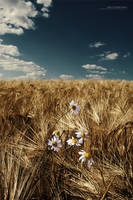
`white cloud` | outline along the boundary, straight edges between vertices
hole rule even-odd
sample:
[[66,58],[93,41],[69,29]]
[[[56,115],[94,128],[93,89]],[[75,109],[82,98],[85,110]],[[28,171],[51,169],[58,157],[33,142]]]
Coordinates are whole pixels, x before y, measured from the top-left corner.
[[94,64],[85,64],[87,65],[82,65],[81,67],[87,70],[87,75],[86,73],[85,77],[91,80],[95,80],[104,79],[104,75],[111,73],[112,72],[108,71],[108,69],[104,67],[99,66]]
[[0,55],[6,54],[7,55],[16,56],[20,56],[20,54],[17,47],[13,45],[5,45],[1,44],[2,40],[1,39],[0,46]]
[[15,80],[40,80],[44,77],[42,76],[45,76],[45,72],[44,75],[43,75],[42,71],[35,71],[33,72],[29,72],[24,75],[19,76],[11,78]]
[[[19,78],[26,79],[42,79],[44,78],[46,73],[46,69],[43,68],[31,61],[25,61],[15,57],[20,56],[20,53],[17,47],[12,45],[5,45],[0,43],[0,69],[4,70],[5,74],[7,70],[8,71],[11,71],[11,75],[15,74],[13,73],[15,72],[19,72],[25,75],[18,77],[14,77],[14,79],[21,79]],[[2,43],[2,40],[1,41]]]
[[100,42],[93,43],[95,44],[90,44],[89,47],[92,48],[99,48],[101,46],[105,45],[105,44],[99,41]]
[[111,53],[111,51],[104,51],[106,52],[96,55],[100,57],[105,57],[107,55]]
[[96,64],[85,64],[87,65],[82,65],[81,67],[86,69],[89,70],[102,70],[106,71],[107,69],[103,67],[95,65]]
[[87,78],[90,80],[99,80],[103,79],[103,76],[102,76],[98,74],[87,74],[86,77]]
[[101,57],[100,61],[103,60],[116,60],[118,58],[119,54],[115,52],[113,53],[110,52],[110,51],[106,51],[108,52],[105,52],[97,56]]
[[96,74],[106,74],[111,72],[106,71],[102,71],[94,70],[89,70],[89,73]]
[[0,35],[3,35],[7,33],[15,34],[19,35],[23,33],[23,29],[19,27],[20,28],[16,27],[14,28],[12,25],[4,23],[0,23]]
[[101,10],[127,10],[129,8],[126,6],[108,6],[103,8],[98,8]]
[[105,71],[101,71],[98,73],[103,74],[111,73],[112,72]]
[[64,74],[63,74],[59,76],[60,79],[65,80],[70,80],[74,78],[72,75]]
[[34,28],[34,23],[31,18],[34,18],[38,13],[38,12],[30,1],[26,2],[23,0],[4,0],[0,0],[0,34],[10,33],[21,34],[23,33],[23,29],[30,29]]
[[[24,29],[34,29],[35,25],[33,19],[34,18],[40,13],[35,6],[31,1],[23,0],[0,0],[0,35],[3,35],[7,33],[21,35],[24,31]],[[21,55],[17,47],[13,45],[8,45],[2,44],[3,40],[1,38],[0,40],[0,69],[2,69],[5,73],[5,75],[7,71],[11,71],[11,77],[13,76],[14,72],[18,72],[23,75],[16,77],[13,78],[16,79],[42,79],[44,78],[46,73],[46,69],[43,68],[31,61],[25,61],[19,58],[15,58]],[[52,4],[52,0],[36,0],[37,4],[42,4],[41,12],[42,16],[47,17],[49,16],[49,8]],[[4,75],[0,73],[0,77],[4,77]]]
[[46,7],[50,7],[52,3],[52,0],[37,0],[38,5],[39,4],[43,4],[45,8]]
[[[19,0],[0,0],[0,34],[3,35],[7,33],[15,34],[19,35],[23,33],[24,31],[24,29],[34,29],[35,27],[33,20],[39,13],[31,1]],[[48,9],[52,2],[52,0],[37,0],[37,3],[42,4],[43,4],[42,12],[44,17],[48,17],[49,16],[48,11],[49,11]]]
[[125,58],[126,58],[130,56],[131,54],[132,53],[128,52],[122,56]]
[[48,9],[52,4],[52,0],[37,0],[38,5],[39,4],[42,4],[43,6],[41,10],[43,13],[44,18],[45,17],[49,17],[49,9]]
[[4,76],[2,75],[4,74],[0,73],[0,79]]
[[109,54],[105,56],[105,60],[113,60],[117,59],[118,55],[118,53],[113,53]]

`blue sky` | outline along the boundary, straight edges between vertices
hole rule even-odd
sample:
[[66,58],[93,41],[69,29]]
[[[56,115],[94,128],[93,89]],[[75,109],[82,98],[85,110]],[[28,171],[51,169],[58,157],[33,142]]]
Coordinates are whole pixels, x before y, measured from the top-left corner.
[[0,79],[3,80],[19,79],[24,80],[41,80],[58,79],[64,80],[83,79],[88,80],[107,79],[133,80],[133,46],[132,42],[133,28],[133,4],[131,0],[28,0],[0,0]]

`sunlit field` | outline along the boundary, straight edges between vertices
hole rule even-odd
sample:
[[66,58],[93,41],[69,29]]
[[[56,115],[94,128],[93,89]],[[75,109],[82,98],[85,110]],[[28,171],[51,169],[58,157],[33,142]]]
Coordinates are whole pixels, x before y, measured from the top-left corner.
[[128,200],[133,199],[133,82],[123,81],[90,81],[84,80],[78,81],[1,81],[0,84],[0,200],[116,200]]

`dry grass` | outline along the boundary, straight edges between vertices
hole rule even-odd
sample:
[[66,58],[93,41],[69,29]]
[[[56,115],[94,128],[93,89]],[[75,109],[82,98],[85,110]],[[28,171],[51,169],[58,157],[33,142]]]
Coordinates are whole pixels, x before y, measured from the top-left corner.
[[[133,199],[133,82],[119,81],[78,81],[1,81],[0,84],[0,178],[0,200],[116,200],[127,200]],[[89,132],[89,137],[82,147],[77,147],[67,148],[66,140],[74,134],[81,127]],[[55,128],[64,131],[62,138],[63,147],[58,153],[50,150],[47,145],[48,141]],[[78,151],[82,149],[91,152],[94,162],[89,170],[85,164],[81,165],[78,160],[79,158]],[[81,108],[80,112],[76,115],[70,112],[61,117],[69,108],[69,104],[73,99]]]

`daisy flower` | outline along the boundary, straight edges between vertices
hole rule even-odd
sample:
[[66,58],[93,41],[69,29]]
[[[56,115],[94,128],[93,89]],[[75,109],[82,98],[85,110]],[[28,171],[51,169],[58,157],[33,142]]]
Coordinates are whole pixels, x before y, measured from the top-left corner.
[[89,169],[94,162],[92,158],[91,157],[89,161],[88,159],[88,167]]
[[51,149],[58,152],[60,147],[62,147],[61,140],[60,140],[56,137],[55,136],[50,140],[48,141],[48,145],[51,146]]
[[70,105],[72,113],[77,114],[78,113],[80,109],[80,105],[75,104],[73,100],[70,102]]
[[77,146],[81,146],[81,143],[78,141],[80,140],[78,140],[73,137],[72,138],[67,140],[68,145],[72,146],[76,145]]
[[57,137],[61,136],[60,135],[60,131],[58,129],[56,130],[51,134]]
[[86,162],[84,161],[88,161],[88,165],[89,169],[94,162],[92,158],[91,159],[91,154],[86,152],[83,150],[82,150],[78,153],[81,155],[79,159],[80,161],[81,159],[81,163]]
[[87,134],[88,136],[88,132],[83,132],[83,129],[79,129],[79,130],[80,131],[75,133],[77,138],[80,138],[79,142],[80,141],[82,144],[84,139],[85,141]]

